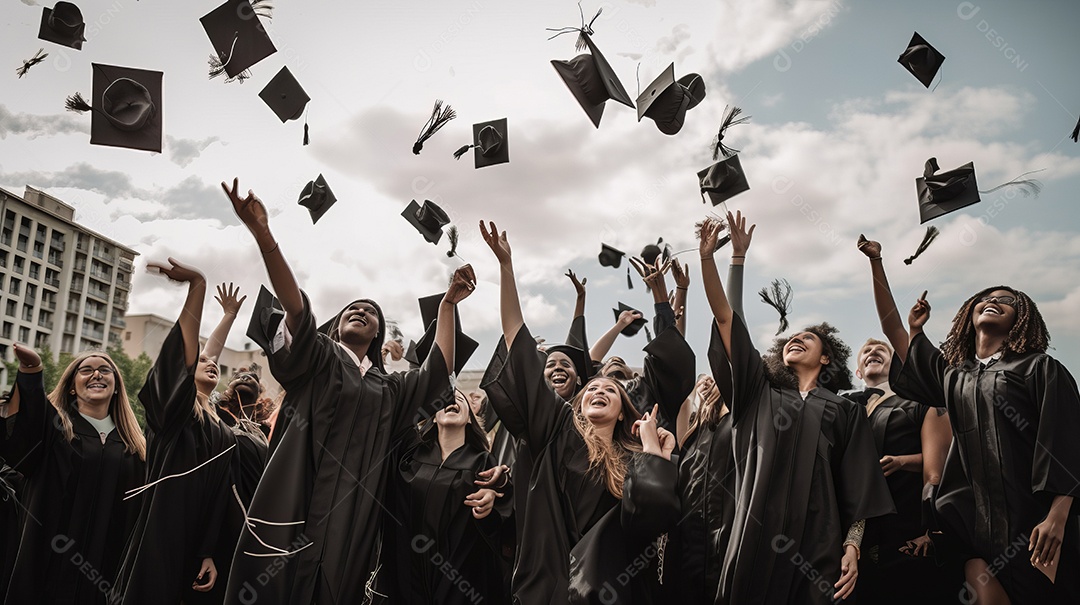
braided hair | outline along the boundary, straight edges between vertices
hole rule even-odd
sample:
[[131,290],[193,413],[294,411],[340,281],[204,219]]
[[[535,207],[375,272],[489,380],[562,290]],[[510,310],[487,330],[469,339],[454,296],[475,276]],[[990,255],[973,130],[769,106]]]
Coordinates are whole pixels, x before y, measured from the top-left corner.
[[1017,298],[1012,306],[1016,314],[1015,321],[1003,343],[1002,350],[1004,355],[1019,355],[1033,352],[1042,353],[1048,349],[1050,336],[1042,316],[1033,300],[1024,293],[1011,287],[999,285],[982,290],[971,297],[963,304],[954,317],[952,327],[940,349],[942,355],[949,366],[956,367],[975,356],[975,341],[976,331],[972,317],[975,307],[983,297],[997,290],[1009,291]]

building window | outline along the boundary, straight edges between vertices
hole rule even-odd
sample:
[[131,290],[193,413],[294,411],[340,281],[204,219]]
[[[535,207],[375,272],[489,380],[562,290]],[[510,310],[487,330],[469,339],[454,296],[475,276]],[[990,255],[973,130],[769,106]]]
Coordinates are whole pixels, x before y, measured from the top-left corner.
[[5,251],[0,251],[0,267],[6,268],[8,263],[8,253]]
[[6,315],[10,317],[16,317],[17,302],[13,300],[6,301],[5,310]]
[[23,304],[23,320],[28,321],[33,321],[33,305],[27,304]]
[[32,279],[40,279],[40,270],[41,266],[39,263],[31,262],[29,270],[29,277]]
[[19,235],[17,241],[17,250],[22,252],[26,252],[28,243],[28,237],[24,235]]
[[23,257],[19,256],[15,256],[13,264],[13,270],[19,274],[23,274],[24,270],[24,261]]
[[125,334],[125,341],[130,341],[131,337],[131,331],[126,331]]
[[20,291],[21,281],[16,278],[11,278],[9,285],[9,293],[15,295],[19,295]]
[[0,332],[0,337],[7,339],[11,339],[12,334],[14,325],[10,322],[3,322],[2,332]]
[[30,331],[28,327],[19,327],[19,335],[18,342],[28,343],[30,340]]

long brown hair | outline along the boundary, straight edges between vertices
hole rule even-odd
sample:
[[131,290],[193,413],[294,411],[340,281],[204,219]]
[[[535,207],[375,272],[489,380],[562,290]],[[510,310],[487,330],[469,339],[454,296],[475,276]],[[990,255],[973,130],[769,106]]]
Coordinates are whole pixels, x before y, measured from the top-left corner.
[[1015,295],[1016,301],[1013,307],[1016,314],[1014,323],[1002,345],[1003,354],[1023,354],[1033,352],[1043,353],[1049,348],[1050,336],[1042,316],[1033,300],[1023,292],[1007,286],[1000,285],[984,289],[977,293],[965,302],[954,317],[952,327],[945,341],[939,349],[949,366],[956,367],[975,356],[975,329],[972,315],[975,307],[981,298],[997,290],[1007,291]]
[[[697,409],[690,420],[686,435],[688,436],[704,425],[714,431],[725,414],[724,409],[726,405],[720,394],[719,389],[714,380],[713,386],[709,396],[698,401]],[[705,378],[711,378],[710,374],[702,374],[695,384],[694,389],[690,397],[698,398],[698,387]]]
[[72,421],[73,415],[78,413],[77,401],[72,392],[75,388],[75,377],[78,369],[86,359],[94,357],[105,360],[113,370],[114,382],[114,392],[109,404],[109,412],[127,452],[137,455],[142,460],[146,460],[146,440],[129,402],[122,377],[116,364],[107,353],[100,351],[87,351],[77,355],[65,369],[52,392],[48,395],[48,399],[57,411],[65,437],[71,442],[75,438]]
[[[574,424],[586,444],[590,466],[590,470],[602,474],[604,483],[609,492],[621,500],[623,493],[623,485],[626,475],[628,458],[631,453],[642,451],[640,440],[632,434],[632,428],[635,421],[641,418],[622,385],[616,380],[598,376],[589,381],[572,400],[571,404],[574,411]],[[581,405],[587,385],[595,380],[607,380],[616,386],[621,402],[622,419],[617,421],[612,436],[611,442],[607,442],[595,429],[592,423],[581,413]]]

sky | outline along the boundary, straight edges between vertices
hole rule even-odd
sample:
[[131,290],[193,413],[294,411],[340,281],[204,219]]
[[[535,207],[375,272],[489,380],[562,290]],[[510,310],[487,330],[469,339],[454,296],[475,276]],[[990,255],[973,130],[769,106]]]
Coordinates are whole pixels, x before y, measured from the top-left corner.
[[[29,184],[75,206],[77,221],[139,251],[129,312],[177,316],[185,290],[143,270],[146,261],[175,257],[202,269],[211,283],[234,282],[251,295],[228,342],[239,349],[258,285],[268,282],[255,241],[234,215],[218,183],[237,177],[267,204],[274,233],[321,319],[359,296],[375,298],[411,339],[422,333],[416,298],[443,291],[453,268],[446,242],[431,246],[399,215],[412,199],[438,202],[462,231],[459,255],[474,266],[480,284],[461,306],[463,329],[482,344],[466,367],[483,369],[500,337],[497,262],[478,236],[477,221],[494,220],[511,241],[526,323],[549,343],[563,340],[575,302],[567,268],[588,278],[587,329],[593,341],[611,326],[618,301],[651,313],[651,299],[640,282],[627,291],[625,269],[602,268],[596,260],[602,241],[632,254],[661,236],[677,250],[696,248],[692,226],[712,209],[701,201],[696,173],[711,164],[711,145],[727,105],[739,105],[751,121],[729,131],[724,142],[738,149],[751,189],[728,202],[757,225],[746,268],[746,317],[759,348],[766,348],[777,328],[777,314],[755,295],[774,278],[786,278],[793,288],[792,327],[830,321],[853,348],[879,332],[867,259],[855,248],[859,233],[881,242],[887,272],[903,314],[925,289],[934,310],[926,332],[936,342],[944,338],[962,301],[984,287],[1005,283],[1031,294],[1048,322],[1053,356],[1080,369],[1080,215],[1074,208],[1080,184],[1080,147],[1068,138],[1080,113],[1080,81],[1074,76],[1080,4],[1070,0],[1038,1],[641,0],[582,3],[587,20],[601,7],[593,38],[633,98],[672,62],[677,76],[698,72],[706,83],[707,98],[688,113],[681,133],[668,137],[629,108],[610,101],[595,129],[549,63],[575,57],[573,34],[550,39],[546,29],[580,25],[576,2],[503,0],[277,1],[265,26],[278,51],[252,68],[252,79],[239,84],[207,79],[206,58],[213,50],[198,20],[218,1],[83,0],[87,41],[80,52],[36,39],[42,8],[31,0],[4,0],[0,46],[11,67],[0,76],[0,187],[18,194]],[[90,116],[64,112],[64,98],[77,91],[90,94],[92,62],[164,71],[164,150],[161,154],[89,145]],[[1037,199],[999,190],[979,203],[934,221],[942,236],[911,266],[902,262],[922,240],[914,181],[930,156],[946,171],[972,161],[983,190],[1035,169],[1044,188]],[[282,66],[288,66],[312,98],[307,110],[311,145],[302,146],[303,121],[280,122],[257,94]],[[471,140],[471,124],[506,117],[511,163],[474,170],[468,157],[455,162],[451,152]],[[896,62],[915,30],[947,56],[938,83],[929,91]],[[705,371],[709,321],[697,257],[692,251],[687,336]],[[305,184],[323,174],[339,201],[316,226],[296,202]],[[436,98],[450,104],[459,114],[413,155],[410,149]],[[637,364],[646,341],[644,334],[618,340],[611,351]],[[20,80],[13,72],[41,46],[50,56]],[[203,332],[207,335],[222,311],[208,295]]]

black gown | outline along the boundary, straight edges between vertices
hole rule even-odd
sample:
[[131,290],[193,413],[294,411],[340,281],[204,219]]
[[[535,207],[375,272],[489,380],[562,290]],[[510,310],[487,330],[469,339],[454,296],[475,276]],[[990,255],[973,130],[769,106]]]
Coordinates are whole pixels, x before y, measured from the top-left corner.
[[213,555],[230,493],[229,484],[232,451],[235,441],[232,432],[213,415],[201,421],[194,416],[193,407],[196,400],[195,371],[197,364],[186,366],[183,335],[178,321],[168,335],[139,395],[146,412],[147,434],[147,484],[171,475],[186,474],[161,481],[143,493],[139,516],[126,549],[116,583],[123,605],[141,605],[148,603],[174,604],[190,593],[203,559]]
[[500,526],[512,515],[512,498],[508,495],[496,499],[494,508],[486,518],[477,520],[465,503],[466,496],[480,489],[474,484],[477,473],[496,466],[490,452],[469,440],[443,460],[435,426],[429,426],[427,438],[422,440],[413,429],[411,438],[402,439],[394,450],[395,472],[391,480],[389,512],[385,520],[386,544],[392,546],[387,569],[391,578],[389,602],[428,605],[479,603],[498,604],[509,603],[509,594],[498,559]]
[[[20,545],[5,603],[82,604],[104,604],[113,593],[113,582],[127,540],[139,512],[140,496],[123,502],[124,491],[143,485],[146,465],[137,455],[127,452],[117,430],[111,431],[103,445],[97,431],[77,412],[72,417],[75,440],[68,441],[60,427],[60,420],[55,408],[45,397],[42,373],[28,374],[18,373],[16,382],[20,397],[20,410],[8,422],[14,422],[10,436],[0,434],[0,453],[25,477],[26,483],[19,500],[26,510],[27,520],[22,526]],[[91,572],[80,571],[84,563]]]
[[[0,456],[0,595],[6,594],[7,587],[18,550],[20,529],[25,517],[18,499],[22,494],[23,477],[11,467]],[[5,423],[0,420],[0,431],[6,431]]]
[[[586,445],[574,425],[573,410],[543,380],[544,355],[536,350],[534,337],[523,324],[509,351],[504,338],[499,344],[481,383],[502,422],[518,439],[524,439],[532,460],[530,477],[516,476],[516,490],[527,490],[525,506],[514,511],[519,518],[518,551],[512,582],[513,601],[520,605],[544,605],[567,602],[582,602],[603,599],[609,589],[627,597],[643,575],[637,573],[623,585],[609,569],[634,569],[633,560],[647,550],[638,547],[658,538],[659,532],[644,538],[652,527],[629,536],[622,531],[622,513],[625,506],[607,490],[598,474],[590,470]],[[655,456],[641,456],[655,459],[642,462],[649,468],[667,469],[668,489],[643,490],[651,493],[674,494],[675,465]],[[613,546],[628,538],[629,548]],[[628,470],[628,478],[639,465],[635,463]],[[576,578],[571,587],[571,572]]]
[[923,333],[913,338],[906,363],[899,370],[894,362],[890,383],[897,393],[928,405],[948,408],[954,436],[935,503],[937,521],[944,532],[959,542],[963,558],[983,558],[1003,585],[1014,605],[1029,603],[1080,603],[1080,539],[1077,526],[1080,507],[1074,502],[1065,533],[1056,586],[1030,565],[1027,547],[1032,528],[1044,519],[1055,495],[1080,496],[1080,441],[1076,438],[1080,422],[1080,396],[1071,374],[1048,354],[1036,353],[1002,358],[985,365],[970,359],[958,367],[947,366],[944,359]]
[[735,605],[751,605],[760,603],[823,604],[833,602],[834,584],[841,576],[842,545],[850,525],[856,521],[887,514],[895,511],[878,460],[864,410],[859,406],[823,388],[814,388],[804,400],[797,390],[774,386],[767,381],[763,362],[738,314],[733,317],[730,350],[734,392],[729,402],[736,469],[736,512],[722,570],[720,602]]
[[[232,604],[316,603],[323,605],[360,603],[365,596],[365,586],[378,570],[380,538],[392,437],[417,420],[417,410],[448,393],[449,377],[439,346],[433,346],[421,369],[387,375],[374,366],[363,377],[347,350],[318,331],[305,293],[303,311],[289,348],[266,352],[271,372],[287,393],[278,416],[270,457],[248,512],[250,517],[273,523],[301,523],[290,525],[268,525],[256,521],[258,537],[246,530],[242,533],[234,555],[225,602]],[[260,315],[267,342],[273,342],[274,330],[270,315]],[[300,551],[284,556],[280,551]]]

